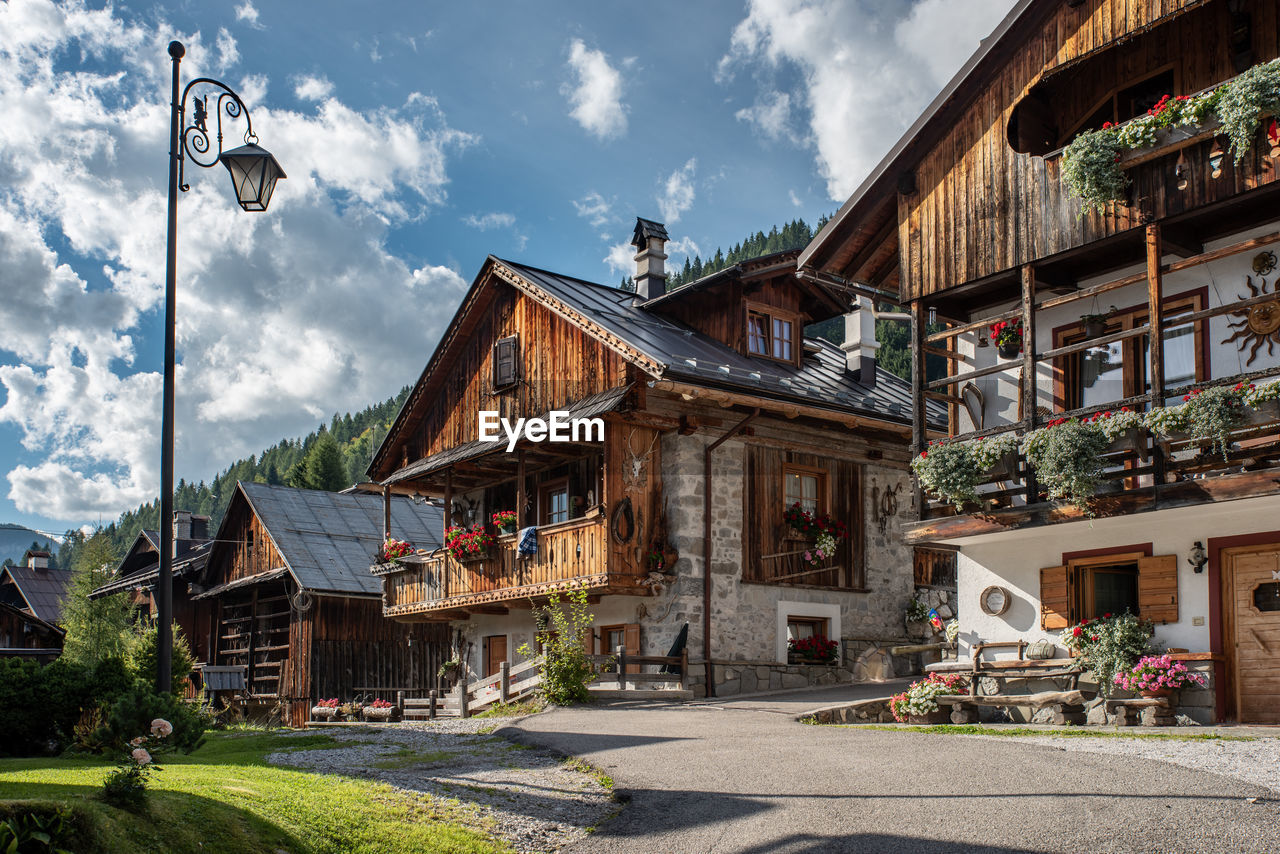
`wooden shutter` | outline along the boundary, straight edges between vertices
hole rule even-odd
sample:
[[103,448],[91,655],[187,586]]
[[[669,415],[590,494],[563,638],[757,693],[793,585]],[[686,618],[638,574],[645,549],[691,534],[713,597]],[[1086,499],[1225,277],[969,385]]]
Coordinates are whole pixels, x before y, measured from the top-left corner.
[[1143,619],[1158,623],[1174,623],[1178,621],[1178,586],[1177,581],[1178,559],[1176,555],[1162,555],[1151,557],[1144,557],[1139,560],[1138,586],[1139,614]]
[[624,644],[625,650],[628,655],[640,655],[640,624],[628,624],[624,626]]
[[517,379],[517,348],[518,340],[517,336],[511,336],[497,340],[493,348],[493,383],[497,389],[514,383]]
[[1071,625],[1071,592],[1068,580],[1068,566],[1058,566],[1040,569],[1041,626],[1042,630],[1052,630],[1065,628]]

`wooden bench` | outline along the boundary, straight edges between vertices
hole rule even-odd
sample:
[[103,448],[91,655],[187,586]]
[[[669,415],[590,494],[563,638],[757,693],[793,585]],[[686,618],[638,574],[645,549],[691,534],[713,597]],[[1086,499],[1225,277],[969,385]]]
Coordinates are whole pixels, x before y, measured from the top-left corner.
[[1176,726],[1176,720],[1173,706],[1167,697],[1156,698],[1110,699],[1106,701],[1106,712],[1115,715],[1115,726],[1122,727],[1141,725],[1151,727]]
[[[1024,640],[1002,642],[980,643],[972,647],[969,692],[972,697],[977,695],[978,681],[982,676],[998,680],[1045,678],[1066,678],[1068,682],[1067,689],[1073,691],[1077,688],[1083,669],[1071,659],[1024,659],[1028,642]],[[984,661],[981,656],[985,650],[1017,648],[1017,659],[995,661]]]
[[1053,714],[1048,723],[1059,725],[1083,725],[1086,720],[1085,704],[1088,698],[1078,689],[1064,692],[1044,692],[1026,695],[942,695],[937,698],[940,707],[951,706],[951,723],[960,724],[976,723],[978,719],[977,706],[1004,707],[1013,706],[1028,707],[1037,710],[1051,707]]

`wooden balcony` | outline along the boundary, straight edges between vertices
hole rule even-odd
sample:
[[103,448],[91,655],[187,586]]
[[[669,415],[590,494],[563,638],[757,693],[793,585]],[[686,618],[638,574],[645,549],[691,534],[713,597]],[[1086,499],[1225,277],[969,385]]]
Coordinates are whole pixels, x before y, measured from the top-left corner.
[[460,562],[443,549],[424,557],[404,559],[400,562],[373,566],[372,571],[383,578],[383,614],[388,617],[406,618],[415,615],[460,618],[471,610],[485,609],[516,600],[534,598],[570,588],[583,588],[594,592],[647,593],[634,575],[611,571],[605,518],[596,510],[582,518],[539,527],[537,555],[524,557],[518,555],[517,535],[502,535],[488,556]]
[[[1225,456],[1205,442],[1186,437],[1163,438],[1139,429],[1114,443],[1104,455],[1103,478],[1088,510],[1049,500],[1035,480],[1035,472],[1020,453],[1013,469],[990,474],[978,488],[979,503],[966,506],[959,514],[949,504],[926,500],[922,521],[909,525],[904,534],[908,543],[924,543],[1080,520],[1092,517],[1119,516],[1221,501],[1280,495],[1280,416],[1272,412],[1250,412],[1248,420],[1232,432]],[[1015,424],[986,434],[1021,432],[1021,425]],[[1200,385],[1232,384],[1235,377]]]

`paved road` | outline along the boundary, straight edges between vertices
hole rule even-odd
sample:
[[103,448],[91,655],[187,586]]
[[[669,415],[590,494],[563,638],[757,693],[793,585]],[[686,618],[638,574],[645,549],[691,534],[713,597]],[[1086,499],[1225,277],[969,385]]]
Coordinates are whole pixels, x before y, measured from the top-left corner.
[[1024,852],[1280,852],[1280,797],[1270,790],[1165,763],[1062,751],[1004,740],[810,726],[793,722],[798,711],[838,701],[841,692],[819,691],[718,703],[676,704],[613,704],[558,710],[522,720],[502,734],[582,757],[609,773],[629,805],[575,852],[739,852]]

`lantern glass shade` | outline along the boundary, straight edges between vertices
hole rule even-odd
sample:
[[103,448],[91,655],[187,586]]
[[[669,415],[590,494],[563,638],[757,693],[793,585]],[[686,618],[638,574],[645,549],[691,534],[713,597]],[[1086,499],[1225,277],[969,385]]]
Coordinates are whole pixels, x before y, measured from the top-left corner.
[[226,166],[233,182],[237,200],[245,211],[266,211],[277,180],[286,177],[275,158],[266,150],[254,144],[248,144],[222,154],[220,159]]

